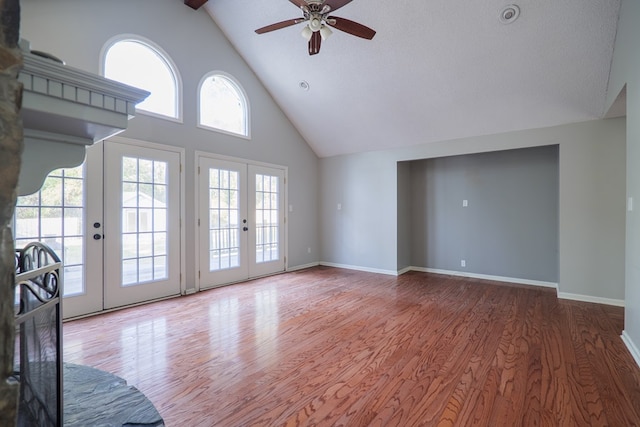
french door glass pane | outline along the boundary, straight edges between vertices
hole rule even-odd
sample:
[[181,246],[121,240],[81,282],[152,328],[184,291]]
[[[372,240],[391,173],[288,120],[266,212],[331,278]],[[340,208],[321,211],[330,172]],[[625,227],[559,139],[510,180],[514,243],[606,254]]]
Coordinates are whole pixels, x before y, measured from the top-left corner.
[[166,202],[168,179],[166,172],[167,168],[167,162],[124,156],[122,160],[122,245],[121,249],[122,275],[122,286],[129,286],[147,282],[167,279],[169,273],[166,258],[168,243],[166,236],[167,224],[167,207]]
[[84,203],[85,195],[84,166],[79,166],[75,168],[61,169],[51,172],[44,182],[40,191],[30,195],[18,197],[14,218],[14,232],[16,248],[21,248],[32,241],[39,241],[46,244],[52,248],[60,258],[64,267],[64,297],[85,294],[84,274]]
[[223,270],[238,267],[240,263],[239,201],[239,173],[235,171],[222,169],[209,168],[209,267],[210,271]]
[[256,174],[256,239],[256,263],[260,263],[272,261],[279,259],[279,244],[278,240],[279,230],[279,224],[278,199],[279,195],[278,182],[278,177],[269,175],[260,174]]

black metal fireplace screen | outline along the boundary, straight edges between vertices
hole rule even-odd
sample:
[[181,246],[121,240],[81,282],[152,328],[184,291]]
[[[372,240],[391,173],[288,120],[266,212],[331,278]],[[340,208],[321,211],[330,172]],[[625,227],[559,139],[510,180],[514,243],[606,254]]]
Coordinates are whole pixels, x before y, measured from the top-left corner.
[[16,252],[16,287],[15,314],[16,332],[14,374],[20,385],[20,392],[18,426],[62,426],[63,408],[62,345],[61,333],[62,329],[61,296],[62,283],[60,275],[61,263],[54,251],[42,243],[33,242]]

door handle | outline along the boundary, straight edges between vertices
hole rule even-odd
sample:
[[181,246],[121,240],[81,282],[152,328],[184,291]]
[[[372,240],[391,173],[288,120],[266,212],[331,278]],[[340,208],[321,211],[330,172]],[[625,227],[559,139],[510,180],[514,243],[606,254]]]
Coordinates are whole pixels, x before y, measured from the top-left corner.
[[248,231],[248,227],[244,226],[246,227],[243,227],[243,231]]
[[99,234],[97,233],[93,235],[93,239],[95,240],[99,240],[103,237]]

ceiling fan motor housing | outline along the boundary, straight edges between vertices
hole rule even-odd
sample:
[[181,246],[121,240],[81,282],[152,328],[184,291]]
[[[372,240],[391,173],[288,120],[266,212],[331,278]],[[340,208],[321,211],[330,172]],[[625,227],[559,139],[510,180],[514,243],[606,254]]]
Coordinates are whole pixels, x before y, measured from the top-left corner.
[[322,17],[314,14],[309,21],[309,28],[313,31],[315,32],[320,30],[322,26]]

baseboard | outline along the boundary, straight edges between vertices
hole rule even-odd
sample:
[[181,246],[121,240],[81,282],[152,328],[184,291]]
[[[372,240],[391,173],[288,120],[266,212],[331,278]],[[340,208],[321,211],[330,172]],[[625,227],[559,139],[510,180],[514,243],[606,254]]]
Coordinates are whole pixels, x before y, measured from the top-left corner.
[[410,271],[412,271],[412,267],[408,266],[410,267],[406,267],[398,271],[397,274],[399,276],[409,272]]
[[614,299],[584,295],[579,294],[575,294],[563,292],[558,292],[558,299],[564,299],[585,302],[601,304],[621,307],[625,307],[625,301],[623,300]]
[[389,275],[398,276],[398,271],[389,270],[377,269],[365,267],[349,265],[332,263],[328,262],[320,262],[319,265],[337,268],[340,268],[360,271],[374,273]]
[[286,271],[288,272],[292,272],[305,269],[311,268],[320,265],[320,263],[318,262],[312,262],[314,263],[310,263],[296,266],[290,267],[288,267]]
[[626,332],[624,329],[621,336],[621,338],[633,357],[637,365],[640,367],[640,351]]
[[413,266],[414,267],[409,267],[409,270],[438,274],[457,276],[471,278],[519,284],[535,286],[547,287],[557,289],[557,283],[509,277],[497,276],[464,272],[418,267]]
[[[558,283],[518,278],[488,275],[457,271],[410,266],[397,271],[377,269],[365,267],[325,262],[318,262],[290,268],[286,271],[294,271],[312,267],[319,265],[381,274],[399,276],[404,274],[410,271],[414,271],[430,273],[463,277],[518,284],[551,288],[558,289]],[[626,306],[624,300],[613,299],[561,292],[557,292],[558,299],[564,299],[622,307]]]

